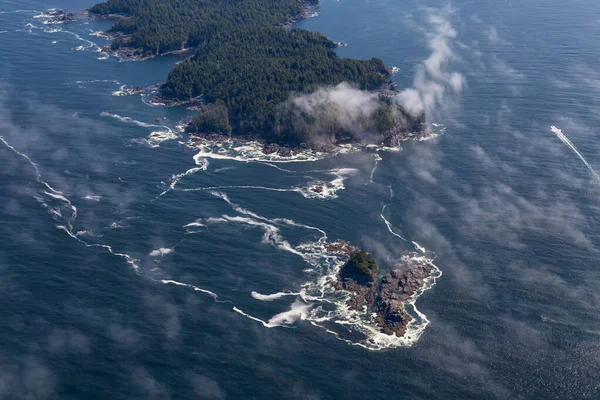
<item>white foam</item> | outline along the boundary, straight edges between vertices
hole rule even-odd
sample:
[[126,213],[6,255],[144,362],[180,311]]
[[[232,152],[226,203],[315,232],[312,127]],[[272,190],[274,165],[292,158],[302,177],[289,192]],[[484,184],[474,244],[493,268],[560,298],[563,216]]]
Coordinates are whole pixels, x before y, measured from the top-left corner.
[[279,299],[283,297],[290,296],[296,296],[300,295],[300,293],[280,292],[272,294],[267,295],[252,291],[251,294],[252,297],[258,300],[265,301],[271,301]]
[[418,244],[417,242],[413,241],[412,242],[416,249],[422,253],[426,253],[426,249]]
[[208,191],[228,189],[249,189],[270,191],[281,192],[299,192],[301,189],[296,189],[274,188],[261,186],[245,185],[231,185],[227,186],[215,186],[195,188],[182,189],[180,190],[185,192],[204,191]]
[[[421,247],[423,256],[405,255],[401,261],[409,263],[428,265],[432,270],[431,275],[425,281],[423,285],[405,304],[406,311],[414,318],[407,326],[406,334],[401,337],[381,333],[374,320],[372,314],[350,310],[346,303],[349,297],[349,293],[332,289],[330,282],[337,280],[337,274],[345,259],[346,255],[329,253],[323,242],[297,246],[298,250],[306,254],[305,260],[314,267],[311,271],[316,274],[316,278],[303,284],[300,297],[306,302],[315,306],[311,308],[307,319],[311,322],[349,344],[363,347],[370,350],[379,350],[392,347],[411,346],[417,341],[429,323],[427,317],[416,308],[415,303],[419,296],[434,285],[436,281],[442,274],[438,267],[433,264],[433,259],[426,254],[426,250]],[[340,326],[365,335],[365,340],[354,340],[346,339],[342,331],[338,332],[335,326]],[[329,328],[323,325],[330,324]]]
[[97,202],[101,200],[102,198],[101,196],[95,195],[87,195],[83,198],[86,200],[94,201]]
[[296,320],[304,320],[308,318],[310,306],[306,304],[299,300],[296,300],[291,306],[290,310],[277,314],[270,319],[269,318],[268,325],[269,327],[273,327],[285,325],[289,325],[293,324]]
[[[117,80],[111,79],[94,79],[96,80],[80,81],[82,80],[74,81],[73,83],[78,85],[81,87],[85,87],[81,85],[91,83],[112,83],[118,85],[122,84]],[[104,115],[101,112],[101,116],[110,116],[116,115],[117,114],[108,115],[111,113],[107,113]],[[69,84],[73,84],[71,83],[66,83]]]
[[169,192],[169,191],[174,190],[178,182],[184,177],[195,173],[199,171],[206,171],[208,167],[208,161],[204,160],[206,162],[203,164],[196,163],[202,166],[189,169],[183,173],[172,175],[168,188],[163,191],[158,197],[161,197]]
[[271,326],[266,322],[258,318],[252,316],[244,312],[240,309],[234,306],[232,310],[250,319],[260,323],[264,326],[268,328],[269,328],[273,327]]
[[98,247],[106,249],[109,252],[114,255],[125,259],[128,264],[130,264],[136,273],[139,273],[139,265],[137,264],[138,260],[125,253],[120,253],[113,250],[112,246],[103,244],[92,243],[88,243],[82,240],[72,232],[72,230],[67,227],[62,225],[58,225],[57,228],[64,231],[71,237],[75,239],[89,248],[94,247]]
[[337,192],[341,190],[345,189],[344,180],[349,176],[355,175],[359,170],[352,168],[340,168],[328,171],[329,174],[334,175],[334,179],[329,182],[317,181],[310,182],[307,186],[295,189],[306,198],[317,198],[329,200],[337,198]]
[[77,34],[73,32],[66,30],[61,30],[60,32],[64,33],[69,34],[75,37],[76,39],[85,43],[85,45],[78,46],[73,49],[79,51],[90,49],[92,48],[96,49],[94,51],[99,53],[102,52],[102,48],[95,43],[90,40],[83,38]]
[[379,163],[382,159],[379,155],[378,153],[374,153],[374,165],[372,170],[370,176],[368,183],[373,183],[374,175]]
[[266,322],[258,318],[246,313],[237,307],[233,307],[234,311],[250,319],[260,323],[267,328],[273,328],[292,324],[299,319],[303,320],[307,318],[310,306],[301,302],[302,301],[297,300],[291,306],[290,310],[277,314],[271,318]]
[[591,173],[595,180],[600,183],[600,176],[587,161],[584,157],[566,135],[560,129],[555,126],[551,126],[552,131],[564,144],[568,146],[583,163]]
[[405,241],[407,241],[407,239],[406,239],[399,234],[395,232],[391,223],[386,219],[384,215],[383,215],[385,210],[388,205],[387,204],[382,207],[382,212],[381,210],[380,216],[384,222],[389,232],[393,235]]
[[[334,199],[338,197],[337,192],[346,188],[344,182],[347,177],[356,174],[359,170],[352,168],[342,168],[325,171],[325,172],[335,176],[330,182],[314,180],[309,182],[304,186],[300,187],[282,188],[277,188],[254,185],[239,185],[217,186],[182,189],[182,191],[205,191],[231,189],[246,189],[261,190],[277,192],[293,192],[301,194],[304,198],[312,199],[316,198],[326,200]],[[197,155],[193,158],[203,160]]]
[[266,222],[262,222],[252,218],[237,216],[232,216],[224,215],[219,219],[208,219],[207,221],[211,223],[224,221],[229,222],[242,223],[247,225],[260,227],[263,231],[263,235],[262,242],[266,244],[270,244],[279,249],[285,251],[301,256],[303,255],[293,248],[290,243],[282,238],[279,228]]
[[82,231],[77,231],[75,234],[75,236],[79,237],[80,236],[86,236],[95,237],[100,237],[92,231],[86,230],[80,230]]
[[208,168],[209,162],[207,159],[199,157],[200,156],[196,155],[193,157],[195,164],[201,166],[202,171],[203,170],[205,170]]
[[117,120],[124,123],[128,123],[136,125],[141,127],[150,128],[163,127],[163,126],[152,124],[147,123],[133,119],[129,117],[124,117],[120,115],[112,113],[106,112],[101,112],[101,116],[105,117],[109,117]]
[[106,34],[104,31],[92,31],[90,34],[90,36],[100,37],[105,39],[110,40],[110,39]]
[[179,136],[171,129],[165,126],[164,127],[167,130],[161,131],[154,131],[149,134],[146,140],[146,142],[149,146],[154,148],[159,147],[162,142],[172,140],[179,138]]
[[192,139],[188,143],[189,147],[199,150],[198,157],[226,160],[232,160],[242,162],[277,163],[311,162],[334,156],[340,154],[357,151],[357,148],[349,145],[343,145],[328,153],[309,150],[301,150],[290,156],[286,157],[276,153],[266,154],[263,150],[264,144],[254,141],[240,142],[233,139],[229,139],[214,141]]
[[298,227],[310,230],[315,230],[322,234],[322,240],[327,238],[326,232],[319,228],[295,222],[291,219],[285,218],[276,218],[270,219],[259,215],[241,207],[235,203],[231,202],[226,193],[216,192],[211,192],[211,194],[224,200],[237,212],[268,223],[273,224],[286,224],[286,225]]
[[203,289],[193,285],[180,282],[173,280],[168,280],[164,279],[166,280],[160,280],[161,283],[166,284],[173,284],[179,286],[187,287],[192,289],[195,291],[201,292],[210,295],[216,301],[218,301],[218,295],[213,292],[209,290]]
[[[287,296],[298,296],[289,309],[277,314],[266,321],[246,313],[237,307],[233,308],[236,312],[269,328],[291,325],[298,320],[307,320],[351,345],[360,346],[370,350],[378,350],[386,348],[413,345],[419,338],[429,323],[427,317],[416,308],[415,303],[417,299],[423,292],[432,287],[441,275],[441,271],[432,263],[433,259],[422,246],[412,243],[422,252],[421,256],[410,253],[402,258],[402,262],[427,265],[432,269],[431,275],[425,280],[424,284],[405,304],[406,311],[414,318],[407,326],[406,333],[403,337],[381,333],[371,313],[351,311],[346,304],[350,294],[344,291],[335,290],[330,283],[336,280],[339,270],[344,263],[351,248],[342,243],[328,244],[325,232],[318,228],[299,224],[289,219],[264,217],[241,207],[230,200],[226,193],[212,192],[212,194],[224,200],[237,212],[244,215],[235,217],[224,215],[218,218],[208,218],[204,220],[198,220],[185,226],[202,226],[217,223],[241,223],[262,228],[264,232],[263,241],[299,256],[311,266],[305,270],[314,277],[301,285],[303,289],[299,293],[283,292],[264,294],[254,291],[250,295],[259,301],[272,301]],[[303,243],[294,247],[282,237],[277,225],[284,224],[316,230],[322,233],[321,238],[314,242]],[[364,334],[365,340],[346,339],[343,330],[338,332],[335,326]],[[393,235],[400,237],[389,224],[388,228]],[[390,188],[390,199],[394,193]],[[328,327],[323,324],[333,325]]]
[[175,131],[167,126],[146,123],[129,117],[124,117],[117,114],[106,112],[102,112],[100,115],[104,117],[109,117],[124,123],[127,123],[146,128],[161,128],[161,131],[152,131],[146,139],[137,139],[133,141],[143,143],[153,148],[159,147],[162,142],[175,139],[179,137]]
[[37,164],[31,160],[29,156],[20,152],[7,142],[3,136],[0,136],[0,141],[3,143],[16,154],[27,160],[30,165],[34,168],[38,182],[44,186],[47,190],[42,190],[40,194],[34,195],[34,198],[40,202],[55,218],[62,218],[62,214],[58,208],[50,206],[44,199],[43,196],[47,196],[47,198],[58,200],[71,211],[71,215],[66,222],[66,225],[58,225],[57,228],[66,232],[69,236],[88,247],[98,247],[106,249],[113,255],[124,258],[133,268],[136,273],[140,270],[136,259],[124,253],[115,252],[111,246],[103,244],[89,243],[79,238],[84,231],[73,233],[73,223],[77,216],[77,209],[66,196],[63,192],[56,190],[52,186],[42,179],[41,173]]
[[150,252],[149,255],[153,257],[157,257],[159,256],[161,257],[170,254],[174,252],[174,248],[158,248],[160,249],[156,249]]
[[203,221],[201,220],[197,220],[194,222],[190,223],[183,226],[183,228],[200,227],[206,227],[206,225],[200,221]]
[[119,89],[119,90],[111,92],[112,96],[118,96],[116,97],[125,96],[128,94],[125,91],[126,85],[121,85]]

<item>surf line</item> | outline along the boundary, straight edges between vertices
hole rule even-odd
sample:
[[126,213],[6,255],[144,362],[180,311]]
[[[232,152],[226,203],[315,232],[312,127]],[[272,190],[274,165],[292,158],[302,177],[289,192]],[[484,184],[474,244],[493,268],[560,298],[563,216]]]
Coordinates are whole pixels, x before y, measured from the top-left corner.
[[[74,233],[73,223],[77,216],[77,209],[62,191],[53,188],[52,186],[42,179],[42,175],[39,166],[27,155],[19,151],[13,146],[2,136],[0,136],[0,141],[13,152],[27,161],[33,168],[36,174],[37,182],[43,185],[48,190],[41,190],[42,193],[51,198],[61,201],[69,207],[71,211],[71,215],[67,220],[65,225],[57,225],[56,228],[63,231],[70,237],[74,239],[88,248],[103,248],[111,254],[124,259],[132,268],[137,275],[157,283],[168,285],[170,284],[189,288],[195,291],[209,295],[216,303],[232,303],[228,300],[220,300],[218,295],[212,291],[189,284],[176,281],[172,279],[156,279],[150,276],[140,273],[139,260],[133,257],[128,254],[115,251],[112,245],[96,243],[89,243],[78,236],[78,233]],[[46,204],[41,196],[33,195],[44,205],[49,208]],[[180,245],[186,239],[183,239],[176,244],[173,249]]]
[[583,163],[591,173],[596,181],[600,184],[600,176],[587,161],[584,156],[580,153],[576,147],[562,131],[562,130],[552,125],[551,130],[562,142],[570,148],[573,152]]

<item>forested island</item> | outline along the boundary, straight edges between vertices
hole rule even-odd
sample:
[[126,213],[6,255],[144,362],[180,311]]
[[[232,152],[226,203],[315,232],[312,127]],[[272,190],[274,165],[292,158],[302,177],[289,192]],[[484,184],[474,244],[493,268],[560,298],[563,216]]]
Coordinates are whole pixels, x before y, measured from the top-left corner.
[[[291,146],[305,144],[325,146],[344,142],[368,142],[393,144],[409,135],[427,135],[429,131],[423,115],[412,116],[390,98],[386,90],[390,88],[389,71],[381,59],[357,60],[339,57],[335,51],[337,45],[322,34],[300,29],[289,29],[294,18],[301,17],[308,4],[293,0],[213,0],[209,1],[187,0],[109,0],[91,7],[89,13],[92,18],[116,19],[115,23],[107,33],[113,37],[110,52],[144,59],[157,55],[194,50],[194,55],[176,66],[160,89],[160,96],[166,102],[180,103],[200,97],[204,105],[186,129],[197,134],[231,135]],[[357,97],[354,109],[348,111],[342,95]],[[340,96],[331,96],[336,90]]]

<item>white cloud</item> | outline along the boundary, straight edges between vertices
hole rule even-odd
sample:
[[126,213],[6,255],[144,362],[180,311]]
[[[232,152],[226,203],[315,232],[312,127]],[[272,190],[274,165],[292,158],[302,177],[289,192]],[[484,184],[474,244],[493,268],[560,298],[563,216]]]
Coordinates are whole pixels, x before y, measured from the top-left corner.
[[425,30],[428,42],[428,46],[431,51],[430,55],[418,68],[414,79],[413,86],[402,91],[400,101],[409,112],[416,114],[423,112],[430,116],[439,108],[444,107],[449,94],[460,94],[466,83],[464,76],[458,72],[452,72],[448,70],[450,62],[459,59],[453,49],[454,42],[457,37],[457,33],[448,19],[455,11],[449,8],[438,9],[427,8],[427,16],[426,21],[429,28]]

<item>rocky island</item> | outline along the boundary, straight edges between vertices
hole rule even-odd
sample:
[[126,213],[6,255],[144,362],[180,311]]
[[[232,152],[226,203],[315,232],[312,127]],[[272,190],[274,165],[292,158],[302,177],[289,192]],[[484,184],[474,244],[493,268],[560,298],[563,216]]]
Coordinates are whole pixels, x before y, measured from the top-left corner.
[[424,285],[425,279],[431,275],[433,269],[427,265],[410,265],[406,263],[400,265],[395,269],[381,277],[378,265],[372,255],[360,249],[356,249],[351,252],[347,261],[340,270],[336,281],[331,283],[335,289],[348,291],[352,294],[346,305],[352,310],[373,313],[375,323],[383,333],[400,337],[406,333],[407,326],[412,318],[406,311],[404,304]]
[[[90,18],[115,19],[115,25],[106,33],[114,39],[108,51],[117,56],[141,60],[159,55],[188,53],[194,49],[194,55],[178,63],[160,87],[156,103],[184,105],[188,102],[201,105],[198,112],[185,129],[199,137],[224,136],[263,141],[266,150],[287,153],[292,149],[309,148],[326,151],[339,144],[354,143],[396,145],[398,141],[413,137],[424,137],[431,133],[423,115],[412,115],[394,101],[393,84],[389,81],[390,71],[380,59],[360,60],[339,57],[335,50],[339,45],[321,34],[301,29],[289,29],[289,22],[304,15],[316,4],[292,0],[252,0],[199,2],[191,0],[109,0],[89,8]],[[354,104],[359,105],[353,109],[347,108]]]
[[86,12],[68,12],[62,9],[48,9],[47,16],[51,17],[44,22],[44,23],[48,25],[55,24],[64,24],[76,21],[86,16]]

